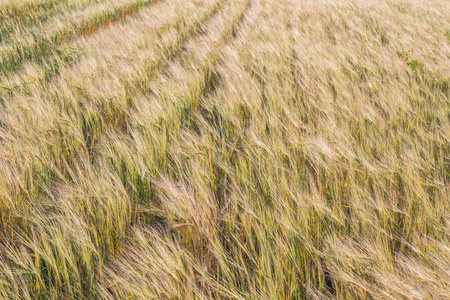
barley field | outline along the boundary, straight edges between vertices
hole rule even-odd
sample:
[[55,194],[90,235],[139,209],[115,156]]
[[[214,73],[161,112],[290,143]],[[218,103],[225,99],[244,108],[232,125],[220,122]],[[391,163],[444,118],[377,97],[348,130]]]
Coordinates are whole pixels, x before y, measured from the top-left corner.
[[414,299],[450,299],[450,0],[0,0],[0,299]]

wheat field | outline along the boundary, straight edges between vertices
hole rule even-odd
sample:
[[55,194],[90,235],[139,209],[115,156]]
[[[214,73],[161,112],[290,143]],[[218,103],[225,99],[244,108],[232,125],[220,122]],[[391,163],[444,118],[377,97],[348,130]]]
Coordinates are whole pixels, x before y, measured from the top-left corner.
[[0,299],[450,299],[450,0],[0,0]]

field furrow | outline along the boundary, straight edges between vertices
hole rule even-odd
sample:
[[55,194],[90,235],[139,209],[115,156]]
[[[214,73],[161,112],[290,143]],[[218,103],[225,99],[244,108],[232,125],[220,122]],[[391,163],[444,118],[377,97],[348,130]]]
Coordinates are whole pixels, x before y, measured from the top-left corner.
[[[109,274],[109,288],[104,293],[112,298],[122,297],[152,298],[164,295],[170,298],[191,298],[195,294],[205,298],[228,297],[239,300],[240,295],[237,290],[228,288],[240,280],[236,277],[225,284],[219,279],[236,275],[233,268],[227,269],[227,253],[221,241],[220,227],[225,225],[222,213],[227,207],[221,188],[223,183],[219,176],[221,168],[214,164],[221,159],[211,152],[212,146],[219,142],[216,138],[213,127],[203,127],[201,122],[210,121],[197,119],[210,113],[206,108],[212,105],[209,101],[222,96],[222,79],[216,78],[224,47],[233,46],[241,42],[254,30],[255,20],[263,16],[259,1],[236,4],[233,0],[228,7],[224,7],[223,14],[205,25],[205,34],[190,40],[179,61],[174,61],[167,70],[152,82],[150,95],[137,100],[135,112],[130,116],[132,124],[129,129],[130,138],[109,133],[111,140],[105,143],[108,147],[100,153],[111,168],[117,171],[130,189],[132,198],[137,202],[136,210],[141,224],[153,224],[151,228],[141,229],[139,225],[134,227],[135,232],[119,262],[106,268],[105,273]],[[138,259],[144,260],[138,272],[148,273],[159,272],[168,277],[162,281],[158,276],[140,285],[129,284],[143,279],[131,272],[126,262],[134,262]],[[175,237],[175,245],[164,248],[154,249],[152,243],[167,235]],[[202,279],[197,285],[187,280],[190,272],[201,275]],[[198,267],[185,268],[178,264],[177,259],[180,263],[193,260]],[[154,251],[163,251],[164,261],[157,263]],[[207,294],[203,294],[198,285],[210,287]],[[198,219],[199,213],[208,215],[207,221]],[[171,275],[171,268],[181,268],[181,272]],[[168,280],[177,282],[176,286],[165,285]],[[130,157],[126,154],[125,149],[129,149],[134,154]],[[210,265],[205,265],[201,262],[206,258]],[[117,276],[124,273],[128,274],[124,279]],[[206,43],[211,40],[221,41],[219,45],[214,42]],[[222,28],[221,34],[217,34],[217,27]],[[154,271],[149,269],[150,265],[157,267]],[[180,155],[187,161],[177,160]],[[144,248],[135,249],[137,243]],[[219,20],[225,24],[218,27]],[[125,164],[125,169],[116,169]],[[205,179],[207,184],[201,185]],[[233,21],[227,21],[231,16]]]
[[[138,152],[144,151],[145,144],[139,145],[147,138],[141,135],[146,133],[141,131],[149,127],[156,129],[165,126],[181,129],[186,126],[190,126],[191,114],[196,108],[200,100],[212,92],[221,82],[216,79],[215,68],[221,47],[232,39],[239,23],[249,5],[250,1],[235,0],[226,4],[219,14],[214,17],[202,26],[199,34],[188,40],[183,50],[177,58],[167,64],[165,68],[155,73],[154,78],[149,81],[147,89],[140,93],[130,94],[129,100],[132,104],[133,108],[127,119],[126,130],[118,131],[116,136],[110,131],[105,132],[114,139],[137,139],[132,147]],[[130,187],[137,202],[146,205],[152,205],[152,195],[146,194],[144,190],[151,190],[151,183],[145,178],[146,184],[137,184],[133,181],[145,179],[128,178],[129,174],[123,173],[124,184]],[[157,176],[157,168],[167,169],[167,157],[153,158],[149,155],[147,165],[150,161],[157,162],[152,168],[151,173]],[[110,149],[103,149],[103,144],[109,144],[114,145],[113,141],[100,137],[101,142],[97,156],[104,158],[109,156]],[[115,162],[111,167],[121,174],[122,170],[115,169],[123,163]],[[120,160],[122,156],[118,155],[113,161]]]

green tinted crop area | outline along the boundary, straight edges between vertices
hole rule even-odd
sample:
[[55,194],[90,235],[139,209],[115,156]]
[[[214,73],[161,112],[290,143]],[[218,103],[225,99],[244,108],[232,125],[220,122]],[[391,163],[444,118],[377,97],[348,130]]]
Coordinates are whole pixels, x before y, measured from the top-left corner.
[[450,2],[437,0],[77,0],[0,0],[0,299],[336,299],[450,299]]

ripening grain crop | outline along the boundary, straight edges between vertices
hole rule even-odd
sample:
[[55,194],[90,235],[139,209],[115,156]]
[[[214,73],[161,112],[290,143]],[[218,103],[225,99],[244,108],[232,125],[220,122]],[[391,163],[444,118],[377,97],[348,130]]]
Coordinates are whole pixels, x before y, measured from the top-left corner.
[[0,0],[0,299],[434,299],[450,299],[450,1],[439,0],[127,0]]

